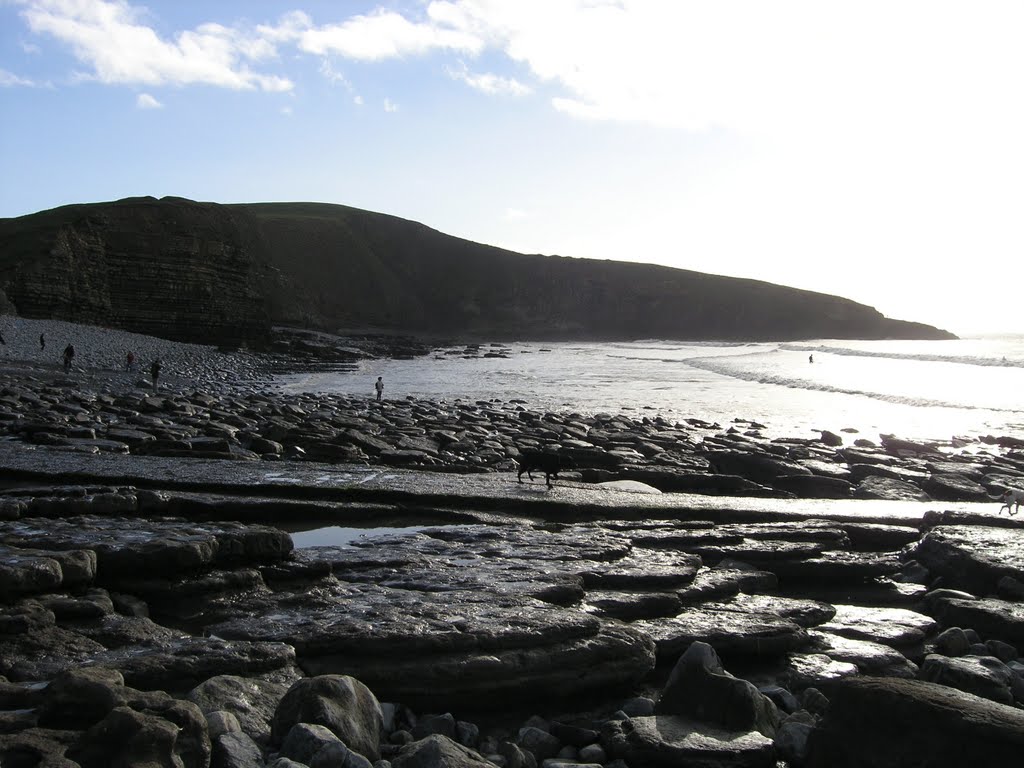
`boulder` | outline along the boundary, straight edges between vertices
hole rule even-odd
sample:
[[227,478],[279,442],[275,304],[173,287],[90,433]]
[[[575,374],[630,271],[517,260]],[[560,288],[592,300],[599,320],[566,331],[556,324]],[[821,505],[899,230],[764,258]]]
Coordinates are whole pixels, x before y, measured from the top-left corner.
[[953,658],[937,654],[929,654],[924,659],[920,667],[919,679],[944,685],[1004,704],[1013,704],[1013,697],[1011,690],[1014,674],[1002,661],[990,656],[968,656]]
[[442,735],[432,735],[424,739],[413,742],[403,747],[399,753],[391,759],[391,768],[493,768],[494,764],[475,751],[461,745]]
[[829,687],[830,704],[823,721],[810,735],[804,768],[905,768],[911,764],[932,768],[961,768],[968,765],[979,768],[1005,768],[1019,763],[1024,750],[1024,712],[934,683],[901,679],[860,677],[841,680]]
[[656,706],[655,715],[676,715],[730,731],[757,731],[767,737],[773,737],[779,721],[779,715],[775,705],[750,682],[734,677],[724,669],[718,656],[710,645],[697,641],[689,647],[676,664]]
[[290,686],[281,683],[232,675],[217,675],[202,682],[187,694],[187,699],[197,705],[204,714],[220,711],[230,712],[237,719],[242,731],[259,743],[265,743],[269,741],[271,723],[276,707]]
[[322,725],[332,732],[352,750],[372,760],[380,759],[379,742],[383,719],[381,706],[372,692],[358,680],[344,675],[323,675],[302,679],[293,684],[278,705],[271,722],[271,742],[279,745],[294,725],[301,723]]

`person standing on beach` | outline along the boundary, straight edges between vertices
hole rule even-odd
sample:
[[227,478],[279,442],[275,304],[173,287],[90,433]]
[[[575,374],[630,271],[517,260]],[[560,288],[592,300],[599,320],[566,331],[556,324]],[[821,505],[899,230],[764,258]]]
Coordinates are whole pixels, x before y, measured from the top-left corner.
[[45,334],[41,332],[39,339],[40,347],[41,351],[45,351]]
[[381,403],[384,386],[382,379],[382,376],[378,376],[374,386],[376,393],[376,401]]
[[125,371],[130,372],[133,368],[135,357],[133,351],[128,351],[126,358],[126,366]]
[[152,384],[155,392],[158,388],[158,381],[162,366],[160,358],[156,358],[151,365],[151,372]]
[[65,372],[69,372],[75,355],[75,350],[72,344],[69,343],[63,353],[63,363]]

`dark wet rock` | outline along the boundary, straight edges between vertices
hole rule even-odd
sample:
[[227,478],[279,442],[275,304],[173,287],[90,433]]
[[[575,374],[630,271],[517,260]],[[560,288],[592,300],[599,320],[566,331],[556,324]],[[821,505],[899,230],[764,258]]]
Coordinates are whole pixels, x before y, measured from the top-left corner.
[[887,552],[898,551],[908,544],[915,542],[919,539],[920,533],[916,528],[907,526],[872,523],[862,523],[842,521],[835,523],[848,537],[850,549],[856,551],[879,552]]
[[822,625],[817,629],[849,638],[879,642],[898,648],[917,645],[923,642],[926,636],[936,628],[936,622],[929,616],[905,609],[897,608],[883,608],[847,605],[836,605],[836,614],[832,621]]
[[897,465],[890,466],[876,463],[853,463],[849,467],[852,482],[859,483],[869,477],[876,477],[900,480],[914,485],[918,485],[930,476],[930,472],[911,468],[907,466]]
[[655,640],[659,660],[676,660],[693,642],[704,642],[714,647],[722,657],[751,657],[774,656],[804,647],[808,642],[806,631],[793,621],[761,613],[746,614],[733,611],[710,610],[696,607],[687,609],[675,618],[633,622],[632,626],[644,632]]
[[903,768],[908,765],[926,765],[930,768],[960,768],[965,765],[1001,768],[1017,763],[1024,748],[1024,712],[946,687],[927,682],[886,678],[847,678],[829,687],[830,704],[824,720],[809,736],[806,768],[852,768],[869,765],[875,768]]
[[986,638],[997,639],[1019,647],[1024,647],[1024,604],[992,598],[978,599],[971,597],[958,597],[946,595],[930,595],[926,610],[944,627],[970,627]]
[[[710,495],[739,495],[755,497],[776,497],[781,495],[779,491],[771,487],[737,475],[729,474],[714,474],[682,468],[629,467],[620,470],[615,474],[621,479],[641,481],[664,492],[687,493],[696,493]],[[582,479],[587,482],[594,482],[585,472]]]
[[475,751],[461,745],[442,735],[433,735],[407,745],[391,760],[392,768],[434,768],[439,765],[448,768],[491,768],[494,764]]
[[[185,768],[204,768],[210,764],[210,745],[205,730],[205,721],[200,714],[183,711],[189,705],[183,701],[156,712],[147,709],[137,710],[126,706],[115,708],[85,733],[80,741],[68,754],[84,768],[99,768],[114,765],[181,765]],[[193,714],[199,719],[187,724],[195,726],[190,732],[185,729],[187,718]]]
[[971,640],[967,633],[960,627],[950,627],[939,634],[935,639],[935,645],[938,652],[946,656],[956,657],[965,655],[969,651],[971,644]]
[[962,474],[933,474],[930,478],[922,483],[922,488],[933,499],[943,501],[983,501],[988,500],[988,493],[984,486]]
[[678,660],[662,692],[655,709],[655,715],[676,715],[727,730],[736,731],[756,731],[768,737],[773,737],[780,720],[776,706],[750,682],[734,677],[725,670],[713,647],[703,642],[694,642]]
[[813,649],[837,661],[853,664],[860,673],[887,677],[916,678],[918,671],[917,665],[907,659],[902,653],[890,646],[870,640],[847,637],[831,632],[813,630],[809,633]]
[[264,526],[247,526],[235,523],[205,524],[171,520],[151,521],[134,519],[86,516],[50,521],[27,519],[0,523],[0,536],[9,546],[43,549],[49,551],[87,549],[96,553],[97,569],[106,579],[133,578],[193,573],[209,568],[218,563],[258,562],[278,560],[286,556],[292,549],[291,538],[282,531]]
[[588,590],[586,597],[586,605],[602,616],[620,619],[626,621],[659,617],[674,616],[682,610],[682,602],[675,592],[634,592],[603,590]]
[[357,679],[341,675],[324,675],[295,681],[276,708],[271,724],[271,742],[279,745],[299,723],[321,725],[356,752],[372,760],[380,759],[379,744],[383,717],[380,705],[373,693]]
[[876,499],[894,501],[929,501],[932,497],[920,487],[906,480],[888,477],[876,476],[867,476],[859,482],[853,492],[854,498],[865,499]]
[[876,580],[899,573],[902,565],[895,553],[828,551],[806,558],[790,558],[769,562],[762,562],[752,559],[754,563],[771,570],[778,576],[781,585],[788,589],[808,585],[854,585]]
[[588,588],[622,589],[630,588],[667,589],[686,586],[692,582],[702,564],[700,557],[693,555],[641,550],[637,549],[628,556],[609,563],[596,563],[580,571],[583,583]]
[[56,626],[15,638],[7,644],[7,652],[0,656],[0,672],[15,681],[48,679],[63,671],[85,663],[93,664],[118,671],[129,685],[139,689],[183,692],[215,674],[257,675],[266,672],[286,669],[294,663],[294,650],[289,646],[277,643],[250,643],[199,637],[180,636],[172,639],[162,638],[157,644],[121,645],[111,649],[74,631]]
[[808,628],[827,623],[835,616],[836,610],[833,606],[823,602],[812,600],[772,595],[762,595],[740,594],[728,600],[707,602],[701,608],[708,610],[730,611],[746,614],[766,614],[789,620],[802,627]]
[[929,456],[941,456],[937,443],[906,440],[891,434],[881,434],[880,439],[883,449],[894,455],[904,457]]
[[845,479],[817,475],[795,474],[793,475],[785,475],[775,478],[771,484],[776,488],[788,492],[799,498],[837,499],[848,498],[853,494],[854,486]]
[[969,656],[953,658],[938,654],[929,654],[924,659],[920,667],[919,679],[944,685],[1004,704],[1012,704],[1014,699],[1010,688],[1015,675],[1002,661],[990,656]]
[[45,554],[19,548],[2,547],[3,560],[0,564],[0,599],[7,602],[21,596],[50,592],[59,589],[63,580],[62,570],[59,562]]
[[126,704],[127,696],[123,676],[114,670],[92,667],[67,670],[55,676],[46,688],[42,704],[39,709],[39,721],[42,726],[84,729],[96,724],[113,709]]
[[926,567],[932,574],[942,577],[944,586],[958,588],[981,594],[994,593],[998,583],[1003,577],[1024,578],[1024,530],[1019,529],[970,525],[942,525],[927,532],[909,555]]
[[31,727],[10,733],[0,733],[0,764],[12,766],[16,768],[20,765],[41,766],[48,768],[80,768],[80,764],[64,757],[78,742],[81,736],[81,731]]
[[276,707],[290,686],[279,682],[235,675],[217,675],[202,682],[187,694],[187,699],[197,705],[204,714],[220,711],[229,712],[235,716],[242,731],[259,743],[269,742],[271,721]]
[[260,766],[263,762],[263,756],[261,748],[250,736],[242,732],[229,732],[210,737],[212,750],[210,768],[250,768],[254,766]]
[[670,714],[604,722],[601,732],[602,745],[610,756],[632,766],[644,766],[648,768],[676,768],[683,765],[754,768],[774,768],[776,761],[773,741],[756,731],[736,732],[717,728]]
[[302,764],[309,765],[321,751],[340,743],[339,738],[328,728],[320,724],[312,723],[298,722],[290,728],[281,740],[280,751],[281,755]]
[[772,485],[774,480],[782,476],[798,475],[803,474],[810,475],[810,471],[798,463],[789,461],[762,453],[742,451],[710,451],[705,456],[717,473],[738,475],[765,485]]

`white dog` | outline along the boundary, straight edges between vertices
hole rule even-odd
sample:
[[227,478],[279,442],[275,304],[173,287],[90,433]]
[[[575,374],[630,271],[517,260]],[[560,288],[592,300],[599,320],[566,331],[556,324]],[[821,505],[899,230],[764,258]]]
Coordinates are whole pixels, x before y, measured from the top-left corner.
[[1013,516],[1017,513],[1024,502],[1024,490],[1012,489],[1005,489],[1001,495],[996,498],[1002,502],[999,513],[1005,508],[1009,515]]

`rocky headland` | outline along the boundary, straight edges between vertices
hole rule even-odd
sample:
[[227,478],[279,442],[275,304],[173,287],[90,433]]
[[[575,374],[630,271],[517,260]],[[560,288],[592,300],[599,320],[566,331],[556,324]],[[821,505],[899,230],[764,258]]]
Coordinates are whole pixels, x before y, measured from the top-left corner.
[[[837,429],[810,439],[767,439],[752,419],[724,425],[646,417],[545,413],[514,402],[384,401],[321,395],[286,395],[266,386],[262,367],[228,374],[220,352],[161,349],[163,355],[182,354],[157,392],[138,374],[107,368],[62,372],[54,362],[12,361],[0,371],[0,762],[5,766],[546,766],[942,766],[1015,764],[1024,745],[1024,523],[988,496],[1024,479],[1024,455],[1010,438],[923,443],[887,436],[875,441]],[[547,488],[541,478],[516,482],[515,459],[525,449],[570,455],[576,465]],[[330,527],[352,529],[346,542],[329,543]]]
[[382,334],[471,339],[594,339],[783,340],[829,338],[954,338],[951,333],[923,324],[886,318],[875,309],[843,298],[768,283],[646,264],[517,253],[447,235],[415,222],[346,206],[311,203],[221,204],[149,197],[69,206],[0,221],[0,289],[23,317],[58,319],[114,327],[186,341],[236,345],[265,343],[274,325],[287,325],[335,333],[342,329],[372,330]]

